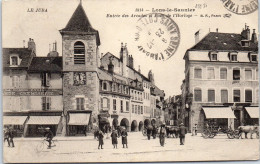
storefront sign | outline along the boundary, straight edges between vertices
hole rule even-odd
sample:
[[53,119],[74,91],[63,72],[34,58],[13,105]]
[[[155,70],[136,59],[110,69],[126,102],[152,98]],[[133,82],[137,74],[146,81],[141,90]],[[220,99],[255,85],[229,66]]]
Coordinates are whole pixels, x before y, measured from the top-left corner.
[[62,95],[62,89],[4,89],[3,91],[3,95],[6,96],[53,96]]

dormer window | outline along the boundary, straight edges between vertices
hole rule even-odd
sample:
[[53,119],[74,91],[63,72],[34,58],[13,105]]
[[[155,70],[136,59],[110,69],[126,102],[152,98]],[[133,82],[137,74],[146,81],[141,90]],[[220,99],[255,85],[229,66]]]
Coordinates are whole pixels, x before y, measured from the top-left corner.
[[251,54],[250,57],[250,61],[253,62],[257,62],[257,54]]
[[19,64],[19,57],[17,55],[13,55],[11,56],[10,57],[10,66],[18,66]]
[[107,88],[107,83],[105,82],[103,82],[103,90],[105,90],[106,92]]
[[211,61],[217,61],[217,55],[218,54],[215,53],[211,54]]
[[249,47],[250,44],[249,41],[241,41],[242,48],[243,47]]
[[231,53],[230,56],[230,61],[233,62],[237,62],[238,61],[237,58],[237,53]]

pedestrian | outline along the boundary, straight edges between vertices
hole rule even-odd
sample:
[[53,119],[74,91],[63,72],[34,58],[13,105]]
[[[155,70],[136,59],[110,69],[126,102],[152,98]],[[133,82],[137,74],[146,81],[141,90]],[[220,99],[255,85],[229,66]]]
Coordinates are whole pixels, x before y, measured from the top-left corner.
[[5,128],[4,131],[4,143],[7,139],[8,145],[8,147],[10,147],[9,136],[9,128]]
[[50,129],[49,127],[45,128],[46,130],[46,132],[44,133],[44,137],[46,137],[46,141],[49,143],[48,148],[49,149],[51,149],[52,139],[54,138],[54,134],[53,133]]
[[125,146],[126,144],[126,148],[128,148],[127,141],[127,137],[128,135],[125,127],[124,127],[121,133],[122,139],[123,148],[125,148],[124,144]]
[[151,136],[152,131],[152,127],[153,126],[149,125],[147,127],[147,135],[149,141]]
[[116,130],[113,130],[112,134],[111,132],[112,144],[114,147],[114,148],[118,149],[117,148],[118,141],[117,140],[118,136]]
[[156,139],[157,129],[155,125],[153,125],[152,133],[153,139]]
[[[12,146],[10,147],[15,147],[14,144],[13,137],[14,139],[14,132],[12,128],[9,128],[8,137],[9,135],[9,141]],[[10,146],[10,145],[9,144],[9,146]]]
[[99,129],[98,140],[99,142],[98,149],[100,149],[100,146],[102,150],[104,148],[102,147],[104,143],[103,139],[104,135],[102,131],[100,130]]
[[187,130],[183,123],[180,124],[179,133],[180,141],[180,145],[184,145],[185,139],[185,135],[187,132]]
[[194,131],[195,129],[195,135],[197,135],[197,125],[196,123],[194,129],[195,127]]
[[164,124],[161,125],[160,133],[159,137],[160,145],[164,147],[165,141],[166,129]]

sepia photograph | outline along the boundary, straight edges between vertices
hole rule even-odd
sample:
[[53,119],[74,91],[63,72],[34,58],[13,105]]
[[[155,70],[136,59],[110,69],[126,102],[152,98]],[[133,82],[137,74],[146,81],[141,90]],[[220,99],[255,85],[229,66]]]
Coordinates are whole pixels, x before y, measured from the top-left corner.
[[258,41],[259,37],[258,20],[258,0],[218,0],[214,1],[200,0],[133,0],[4,0],[2,5],[2,146],[4,163],[56,163],[155,162],[233,161],[259,161],[259,102]]

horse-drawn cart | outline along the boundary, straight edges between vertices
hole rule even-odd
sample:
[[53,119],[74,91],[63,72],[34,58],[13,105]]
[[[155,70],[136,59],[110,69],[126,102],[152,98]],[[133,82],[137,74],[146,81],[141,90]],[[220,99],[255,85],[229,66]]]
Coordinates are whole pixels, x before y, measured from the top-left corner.
[[238,130],[232,130],[231,127],[227,128],[227,129],[215,126],[211,126],[207,127],[203,130],[202,134],[203,138],[213,138],[218,134],[227,134],[227,137],[230,139],[234,139],[234,138],[238,139],[240,135]]

